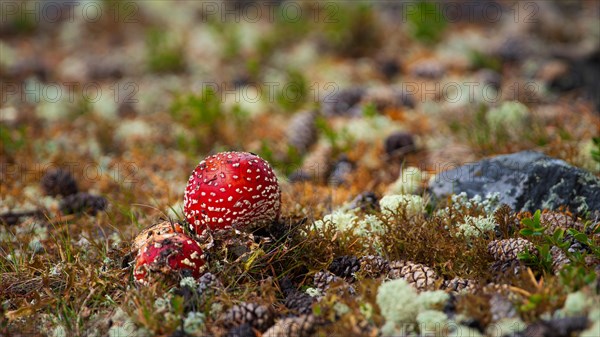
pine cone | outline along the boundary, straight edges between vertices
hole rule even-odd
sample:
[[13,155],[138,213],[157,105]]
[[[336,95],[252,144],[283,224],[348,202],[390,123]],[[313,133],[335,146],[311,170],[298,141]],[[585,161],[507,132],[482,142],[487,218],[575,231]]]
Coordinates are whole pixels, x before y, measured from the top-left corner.
[[221,286],[221,284],[217,277],[213,274],[209,272],[207,272],[201,276],[198,281],[198,287],[197,289],[199,294],[205,294],[210,291]]
[[446,291],[455,292],[459,292],[464,290],[468,290],[469,291],[474,289],[476,284],[476,281],[468,279],[457,277],[454,278],[450,280],[445,280],[443,283],[443,287]]
[[415,141],[413,135],[409,133],[399,131],[391,134],[385,139],[384,146],[386,154],[391,157],[401,158],[408,153],[412,152],[416,149],[415,145]]
[[289,145],[290,145],[296,149],[301,156],[316,142],[318,134],[316,127],[316,123],[317,113],[314,111],[305,111],[297,114],[290,120],[289,125],[286,131],[286,137]]
[[570,217],[565,214],[557,212],[552,211],[548,211],[540,214],[540,222],[545,228],[546,226],[545,234],[552,235],[556,229],[560,228],[566,230],[572,228],[582,231],[584,230],[584,225]]
[[273,313],[269,307],[255,303],[244,302],[234,306],[225,313],[225,324],[232,327],[237,325],[248,324],[260,331],[264,331],[273,324]]
[[322,110],[325,116],[331,117],[338,116],[355,116],[359,109],[351,109],[361,101],[366,92],[364,88],[358,87],[352,87],[350,88],[343,89],[327,98],[322,102]]
[[518,254],[527,251],[537,254],[537,252],[533,244],[527,240],[519,238],[510,238],[512,239],[496,240],[493,241],[488,244],[488,252],[493,256],[495,260],[500,261],[507,261],[514,260],[518,258]]
[[388,261],[381,256],[373,255],[369,255],[361,258],[360,261],[360,270],[363,275],[370,278],[375,278],[379,277],[388,273],[390,269],[390,265]]
[[494,55],[499,57],[505,61],[518,61],[524,58],[530,51],[530,49],[526,41],[522,38],[514,36],[510,36],[492,51]]
[[383,75],[384,75],[387,80],[391,80],[395,75],[399,73],[400,69],[399,65],[395,59],[384,59],[386,60],[379,61],[378,64],[378,68]]
[[404,107],[414,108],[414,99],[410,94],[403,90],[395,90],[385,86],[381,86],[379,87],[371,88],[361,100],[363,104],[371,104],[375,106],[376,110],[382,113],[389,109],[396,109]]
[[284,303],[287,308],[295,311],[301,314],[305,314],[312,313],[312,306],[316,299],[305,293],[297,290],[292,283],[286,276],[280,280],[280,286],[284,295],[286,296]]
[[294,182],[299,181],[309,181],[320,182],[324,181],[331,166],[331,162],[330,164],[332,150],[331,146],[327,144],[319,142],[307,155],[304,160],[300,169],[294,172],[290,176],[290,180]]
[[591,248],[587,245],[580,242],[579,241],[571,240],[571,244],[568,250],[571,253],[582,253],[586,252],[589,253],[591,252]]
[[197,280],[197,288],[190,285],[181,286],[175,289],[174,293],[184,298],[184,308],[185,312],[194,311],[198,311],[206,305],[206,300],[211,298],[216,293],[216,288],[220,286],[220,284],[213,273],[207,272]]
[[256,337],[256,334],[254,330],[251,325],[250,325],[246,323],[243,324],[232,328],[227,332],[226,337]]
[[320,271],[314,275],[314,286],[319,289],[323,294],[328,289],[331,283],[341,281],[341,279],[332,273],[328,271]]
[[317,323],[317,319],[312,315],[300,315],[302,316],[291,317],[285,318],[280,320],[274,325],[265,332],[262,336],[265,337],[301,337],[310,336],[314,332]]
[[78,193],[78,188],[76,180],[70,172],[66,170],[60,169],[55,169],[49,171],[45,173],[41,180],[41,184],[43,189],[46,194],[55,197],[59,195],[65,197],[74,194]]
[[511,260],[498,260],[493,263],[489,268],[490,272],[493,274],[495,279],[499,279],[503,277],[502,276],[511,274],[514,275],[518,275],[520,272],[523,266],[518,259],[513,259]]
[[557,274],[559,273],[561,269],[565,266],[570,263],[570,259],[567,256],[565,252],[558,247],[554,246],[553,246],[550,251],[553,260],[552,267],[554,273]]
[[354,169],[354,164],[343,154],[336,162],[333,166],[328,178],[328,183],[333,186],[338,186],[343,184],[348,181],[351,174]]
[[388,273],[388,278],[393,279],[397,279],[401,278],[406,280],[409,284],[413,285],[416,289],[421,290],[431,288],[439,278],[433,269],[421,264],[413,263],[409,261],[394,261],[390,263],[390,270]]
[[316,301],[316,299],[305,293],[298,291],[296,291],[287,296],[285,300],[285,306],[289,309],[295,311],[300,314],[308,314],[312,313],[312,306]]
[[353,256],[341,256],[334,258],[328,269],[328,270],[337,276],[347,278],[353,277],[353,274],[359,271],[361,265],[359,259]]
[[439,78],[445,74],[446,70],[443,64],[438,61],[434,60],[424,60],[412,66],[411,73],[413,76],[420,77],[430,79],[435,79]]
[[63,199],[60,203],[59,208],[64,214],[87,213],[91,215],[95,215],[99,211],[103,211],[107,206],[107,201],[104,197],[100,196],[92,195],[83,191],[78,193],[69,195]]

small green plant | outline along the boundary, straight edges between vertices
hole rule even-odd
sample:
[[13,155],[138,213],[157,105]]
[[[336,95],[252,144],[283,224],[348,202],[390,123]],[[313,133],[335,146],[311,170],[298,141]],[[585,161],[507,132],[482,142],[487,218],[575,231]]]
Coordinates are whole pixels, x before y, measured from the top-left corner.
[[520,221],[524,227],[524,228],[520,230],[520,234],[524,236],[535,236],[539,237],[543,235],[545,230],[544,226],[542,225],[540,220],[541,216],[541,211],[537,210],[531,218],[525,218]]
[[524,252],[518,254],[518,259],[526,263],[525,264],[538,270],[541,270],[547,273],[552,273],[552,268],[553,258],[550,249],[550,245],[546,244],[536,245],[537,253],[527,250]]
[[518,255],[519,259],[523,261],[528,265],[548,273],[553,273],[553,256],[551,250],[552,247],[556,247],[562,251],[569,259],[570,263],[563,268],[560,273],[563,284],[575,290],[594,281],[595,277],[594,271],[586,267],[586,256],[589,253],[582,253],[576,250],[570,252],[572,242],[566,239],[567,235],[589,248],[591,252],[596,258],[600,258],[600,246],[595,241],[591,239],[595,234],[600,233],[600,225],[593,229],[589,235],[572,228],[566,229],[558,228],[550,235],[546,234],[547,228],[540,223],[541,213],[538,209],[531,218],[523,218],[521,222],[524,227],[520,231],[521,235],[535,239],[538,243],[536,244],[537,254],[529,251],[524,252]]
[[592,159],[600,164],[600,137],[593,137],[592,140],[595,147],[591,151]]
[[170,41],[166,32],[156,29],[151,29],[147,32],[146,39],[147,61],[148,67],[151,71],[159,73],[166,72],[176,72],[184,70],[185,64],[182,47]]
[[[585,246],[590,248],[591,252],[598,258],[600,258],[600,245],[595,244],[594,240],[591,240],[589,236],[573,228],[567,230],[568,234],[572,236],[575,240],[579,242]],[[592,235],[600,233],[600,226],[596,226],[592,232]]]
[[349,149],[351,141],[350,136],[347,131],[348,130],[337,131],[332,128],[326,119],[322,117],[318,117],[316,120],[316,126],[319,131],[332,147],[334,156],[340,153],[344,153]]
[[497,71],[501,71],[501,61],[497,58],[486,54],[476,50],[472,50],[469,54],[470,61],[473,68],[478,69],[486,68],[491,69]]
[[446,27],[447,23],[443,13],[439,11],[438,4],[433,2],[421,0],[416,3],[416,9],[407,11],[407,16],[410,34],[416,39],[422,42],[429,43],[437,42],[441,37]]
[[581,255],[573,260],[571,264],[566,265],[560,272],[561,283],[565,285],[570,291],[576,291],[595,281],[597,276],[593,269],[587,267],[584,260]]
[[3,28],[9,31],[13,31],[18,34],[30,34],[35,32],[39,26],[39,20],[40,14],[45,13],[44,8],[40,13],[38,9],[32,13],[25,9],[28,8],[33,8],[33,2],[23,1],[18,6],[25,6],[20,11],[16,11],[9,14],[10,8],[8,4],[5,10],[3,7],[3,12],[6,11],[6,15],[2,18],[3,24]]
[[[274,12],[273,27],[267,33],[259,39],[257,49],[259,59],[264,60],[270,58],[276,48],[284,47],[302,39],[310,32],[312,20],[310,15],[302,15],[298,17],[291,16],[291,13],[287,13],[285,6],[277,6]],[[302,11],[309,11],[311,8],[302,8]],[[314,15],[318,15],[321,13],[314,13]],[[304,4],[298,3],[302,6]]]
[[378,19],[375,12],[370,4],[361,2],[355,3],[345,3],[341,5],[333,3],[328,5],[326,9],[327,14],[323,21],[323,36],[327,43],[327,47],[337,54],[353,57],[361,57],[370,55],[378,50],[382,42],[382,34]]
[[258,151],[258,155],[269,162],[275,168],[286,176],[290,174],[301,166],[303,159],[302,155],[298,152],[296,148],[290,145],[285,148],[285,154],[277,154],[273,149],[273,145],[271,141],[265,140],[263,139],[261,142],[261,146]]
[[16,154],[26,143],[26,126],[21,126],[16,129],[13,129],[6,126],[0,124],[0,153],[5,154],[10,156]]
[[300,71],[294,70],[289,70],[287,74],[287,82],[282,87],[277,97],[277,102],[284,110],[289,112],[294,111],[302,107],[307,100],[308,96],[308,86],[307,81]]
[[553,245],[556,245],[560,248],[567,248],[568,243],[564,241],[564,230],[560,229],[556,229],[552,236],[545,235],[546,228],[541,224],[541,211],[537,210],[531,218],[524,218],[521,222],[524,228],[520,230],[520,234],[527,237],[540,238],[542,242],[540,244],[536,245],[537,253],[527,250],[519,254],[518,253],[518,258],[530,266],[548,273],[552,272],[553,257],[550,250]]
[[192,127],[207,126],[214,125],[222,116],[222,112],[221,103],[218,95],[211,87],[207,87],[200,95],[191,94],[187,94],[177,97],[171,107],[171,113],[175,120],[179,122],[182,122]]
[[362,110],[362,113],[365,118],[370,118],[374,117],[378,114],[376,106],[372,103],[369,103],[365,105]]
[[[192,94],[184,94],[177,97],[171,106],[170,111],[172,118],[177,122],[192,128],[189,133],[184,133],[177,135],[176,140],[177,146],[182,149],[188,150],[195,154],[199,150],[209,150],[215,141],[217,141],[221,126],[227,122],[219,96],[211,87],[207,87],[200,95]],[[235,112],[234,116],[243,116],[243,112]]]

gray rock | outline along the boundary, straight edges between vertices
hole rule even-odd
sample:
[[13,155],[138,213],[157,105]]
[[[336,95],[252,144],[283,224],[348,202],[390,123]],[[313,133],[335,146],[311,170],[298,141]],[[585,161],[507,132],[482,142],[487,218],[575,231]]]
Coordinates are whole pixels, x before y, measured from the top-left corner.
[[506,296],[499,294],[493,294],[489,301],[490,305],[490,312],[492,316],[492,321],[497,322],[503,319],[509,318],[513,318],[517,317],[517,313],[516,309],[514,305]]
[[541,153],[530,151],[524,151],[518,153],[496,156],[440,173],[430,182],[429,189],[436,199],[440,199],[450,194],[466,192],[469,197],[477,195],[485,196],[489,193],[498,192],[500,196],[500,202],[505,203],[515,210],[534,211],[538,209],[555,209],[562,205],[567,206],[573,212],[579,214],[600,209],[600,179],[589,172],[572,166],[561,160],[549,157]]

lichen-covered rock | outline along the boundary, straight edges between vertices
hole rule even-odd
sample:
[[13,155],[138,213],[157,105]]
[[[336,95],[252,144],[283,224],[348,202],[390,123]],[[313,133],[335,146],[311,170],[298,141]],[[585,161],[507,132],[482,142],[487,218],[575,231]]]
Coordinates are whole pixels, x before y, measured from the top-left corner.
[[521,336],[567,337],[576,335],[587,328],[589,324],[587,317],[583,316],[575,316],[573,317],[568,317],[545,320],[541,320],[530,325],[524,330]]
[[491,295],[489,302],[490,306],[490,313],[492,316],[492,321],[497,322],[503,319],[509,318],[513,318],[517,317],[517,311],[513,303],[505,296],[501,294],[496,293]]
[[531,151],[522,152],[489,158],[440,173],[429,182],[429,189],[437,199],[441,199],[450,194],[466,192],[469,197],[496,192],[500,193],[500,202],[508,205],[515,210],[532,211],[539,209],[556,209],[562,206],[567,206],[574,214],[582,214],[589,210],[600,209],[600,178],[582,169],[574,167],[559,159],[552,158],[540,153]]

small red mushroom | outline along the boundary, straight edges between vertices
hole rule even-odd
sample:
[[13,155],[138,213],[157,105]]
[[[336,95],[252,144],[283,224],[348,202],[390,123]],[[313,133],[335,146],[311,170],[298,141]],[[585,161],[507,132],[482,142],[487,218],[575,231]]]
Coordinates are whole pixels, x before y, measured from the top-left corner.
[[143,285],[149,285],[151,280],[157,277],[164,276],[172,276],[176,275],[191,276],[195,278],[199,278],[205,269],[205,261],[203,252],[200,246],[196,241],[184,234],[178,233],[172,235],[158,236],[151,240],[141,247],[136,258],[136,262],[133,273],[136,282]]
[[234,227],[240,229],[251,229],[266,225],[278,219],[280,212],[280,206],[281,194],[276,175],[268,162],[254,154],[243,152],[222,152],[208,157],[199,163],[190,177],[186,188],[184,202],[184,213],[192,231],[199,235],[207,228],[212,230],[229,228]]
[[147,228],[143,230],[137,235],[133,241],[131,249],[131,254],[137,254],[140,248],[147,244],[150,241],[160,237],[164,237],[173,236],[179,233],[184,233],[183,228],[180,224],[176,222],[167,221],[163,221],[158,223],[154,224]]

